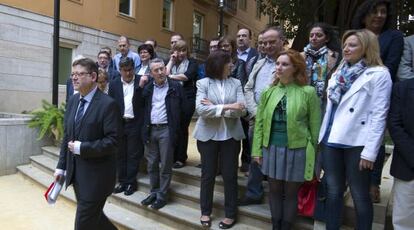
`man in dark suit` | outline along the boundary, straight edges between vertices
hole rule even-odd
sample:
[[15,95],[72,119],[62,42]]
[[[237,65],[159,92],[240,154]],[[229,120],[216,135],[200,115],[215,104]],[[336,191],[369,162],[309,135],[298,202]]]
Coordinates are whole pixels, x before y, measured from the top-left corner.
[[[256,49],[250,46],[252,35],[251,31],[246,28],[241,28],[237,34],[237,51],[238,59],[242,60],[246,63],[245,66],[246,75],[249,76],[253,68],[253,67],[257,60],[259,55]],[[242,164],[240,168],[240,172],[249,172],[249,166],[251,159],[251,147],[248,138],[242,140],[242,147],[241,160]],[[245,135],[248,136],[249,124],[248,120],[241,119],[242,124]]]
[[403,82],[397,83],[394,87],[392,95],[391,105],[388,119],[388,129],[394,143],[394,149],[391,167],[391,175],[394,176],[393,199],[393,221],[394,229],[414,229],[414,171],[414,120],[412,119],[414,115],[414,105],[412,102],[414,99],[414,79],[410,79]]
[[117,229],[108,219],[103,212],[103,208],[107,198],[112,192],[115,184],[116,172],[116,158],[117,148],[122,127],[120,113],[114,100],[97,89],[97,82],[98,68],[95,62],[88,58],[83,58],[73,62],[71,77],[74,89],[79,92],[70,98],[67,104],[64,121],[64,134],[58,163],[55,172],[56,177],[66,175],[66,187],[73,184],[74,189],[77,202],[77,207],[75,223],[75,229],[79,230],[86,229]]
[[246,64],[246,72],[248,76],[252,70],[252,69],[258,58],[259,53],[258,52],[255,48],[251,47],[251,43],[252,35],[251,30],[246,28],[241,28],[238,32],[236,36],[237,36],[237,54],[239,59],[243,60]]
[[183,91],[180,83],[173,80],[167,79],[166,70],[163,60],[158,57],[150,61],[150,68],[153,79],[150,83],[146,85],[143,92],[144,122],[142,133],[143,141],[145,144],[145,156],[148,162],[148,171],[150,178],[151,189],[150,195],[140,203],[144,205],[151,205],[150,207],[154,209],[159,209],[165,206],[167,202],[167,191],[170,184],[172,173],[172,168],[174,156],[174,147],[178,138],[181,118],[183,111]]
[[140,129],[142,127],[143,115],[142,108],[139,108],[141,98],[142,90],[144,83],[139,75],[135,75],[134,68],[134,62],[132,58],[124,57],[119,62],[121,77],[110,82],[109,86],[108,95],[112,97],[117,103],[119,108],[120,114],[123,118],[123,133],[119,150],[117,166],[119,185],[114,188],[114,193],[124,192],[125,195],[132,195],[137,189],[137,182],[136,178],[138,171],[140,159],[142,158],[144,146],[141,140]]
[[100,68],[104,69],[108,74],[109,80],[109,82],[115,79],[120,78],[120,73],[113,68],[110,68],[110,64],[109,66],[111,59],[110,54],[106,51],[105,50],[101,50],[98,54],[97,59],[98,57],[98,61],[97,63],[99,67]]

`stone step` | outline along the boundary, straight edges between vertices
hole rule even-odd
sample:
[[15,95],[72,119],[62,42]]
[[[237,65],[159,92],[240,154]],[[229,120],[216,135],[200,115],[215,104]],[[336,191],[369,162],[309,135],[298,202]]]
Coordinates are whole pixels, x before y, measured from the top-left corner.
[[[268,203],[264,203],[258,205],[240,206],[238,209],[238,221],[244,223],[256,226],[264,229],[268,228],[271,223],[271,216]],[[170,195],[173,200],[185,204],[199,210],[200,204],[200,187],[186,184],[175,181],[171,181],[170,188]],[[213,214],[220,216],[224,216],[224,194],[215,190],[213,198]],[[313,229],[313,219],[299,216],[296,220],[297,226],[294,226],[298,229]],[[150,186],[149,175],[138,177],[138,186],[140,191],[149,192]]]
[[[179,169],[173,169],[173,180],[181,182],[186,184],[190,184],[195,186],[199,186],[200,182],[201,174],[201,169],[194,166],[186,166]],[[53,159],[58,160],[60,148],[53,146],[47,146],[43,147],[42,146],[43,154]],[[239,194],[244,194],[247,183],[247,177],[243,173],[239,173],[238,179],[239,189]],[[215,190],[220,192],[224,192],[223,181],[222,176],[217,176],[216,181]],[[267,194],[268,189],[267,187],[267,183],[264,183],[265,193]]]
[[[168,229],[173,229],[168,226],[132,212],[129,210],[113,204],[113,203],[107,201],[104,208],[105,213],[109,219],[119,226],[126,229],[141,229],[145,228]],[[26,178],[31,180],[41,185],[46,189],[50,184],[53,180],[53,176],[34,166],[29,164],[30,165],[23,165],[17,167],[18,172]],[[73,189],[74,188],[70,187],[66,190],[62,190],[59,199],[63,198],[76,203],[75,195],[74,194]]]
[[[171,188],[178,187],[172,190],[172,198],[182,203],[198,208],[199,197],[199,190],[201,174],[201,169],[193,166],[188,166],[178,169],[173,169],[173,178]],[[390,196],[392,184],[392,177],[384,176],[389,174],[389,166],[391,162],[390,160],[385,163],[383,173],[383,184],[381,187],[381,203],[377,204],[374,204],[374,222],[377,226],[380,225],[384,226],[386,213]],[[265,203],[258,207],[254,205],[245,207],[240,207],[240,214],[243,216],[247,216],[250,218],[256,218],[262,221],[270,222],[270,216],[267,205],[267,200]],[[222,212],[222,205],[224,201],[224,197],[223,192],[224,190],[222,177],[217,175],[216,179],[214,200],[215,208]],[[350,226],[355,226],[354,206],[350,195],[346,195],[345,200],[344,219],[344,223]],[[49,146],[47,147],[43,147],[43,151],[49,158],[57,160],[59,153],[59,148]],[[243,195],[247,184],[247,177],[240,173],[238,177],[239,191],[239,196]],[[141,184],[146,186],[144,191],[148,191],[149,180],[144,177],[140,177],[138,180]],[[50,166],[53,171],[56,163],[53,165],[51,160],[45,160]],[[265,195],[268,192],[267,183],[263,183],[265,188]],[[191,193],[185,190],[186,187],[193,189]],[[34,164],[38,163],[38,161],[34,160]],[[306,217],[301,219],[305,219],[306,224]]]
[[[183,227],[193,229],[200,229],[201,227],[199,222],[200,212],[198,208],[194,208],[178,202],[173,201],[159,211],[155,211],[140,204],[141,200],[145,199],[148,194],[145,192],[139,191],[130,196],[125,196],[122,194],[115,194],[109,197],[108,196],[108,201],[119,206],[127,209],[135,213],[139,213],[139,214],[161,222],[169,226],[173,226],[178,229],[182,229]],[[48,156],[44,155],[39,155],[31,157],[33,167],[46,174],[52,175],[57,162]],[[249,224],[238,223],[236,229],[261,229]],[[216,226],[218,226],[219,220],[218,218]]]

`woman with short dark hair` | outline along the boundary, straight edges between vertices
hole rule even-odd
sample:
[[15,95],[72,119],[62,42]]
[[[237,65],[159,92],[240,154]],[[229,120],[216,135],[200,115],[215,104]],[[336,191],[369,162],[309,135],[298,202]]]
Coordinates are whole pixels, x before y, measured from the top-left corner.
[[318,22],[312,25],[309,31],[309,44],[305,46],[304,50],[301,54],[305,57],[306,67],[306,71],[309,78],[309,82],[311,86],[315,87],[318,96],[321,100],[322,105],[321,108],[323,112],[326,102],[326,93],[325,93],[328,80],[340,61],[339,54],[340,47],[337,33],[330,24]]
[[141,63],[135,70],[135,74],[138,75],[142,76],[145,75],[149,75],[150,71],[149,64],[150,60],[154,58],[154,49],[152,45],[147,44],[143,44],[138,47],[138,50],[137,50],[140,57]]
[[230,54],[221,50],[214,52],[207,58],[206,65],[206,73],[207,77],[197,81],[196,110],[199,116],[193,134],[194,138],[197,139],[197,147],[201,157],[201,185],[200,196],[201,216],[200,221],[203,227],[211,227],[211,212],[212,214],[214,188],[217,166],[220,168],[224,183],[225,193],[225,218],[220,222],[219,227],[223,229],[231,228],[236,222],[237,212],[237,193],[238,189],[237,180],[238,155],[240,151],[240,140],[245,138],[239,118],[246,114],[245,103],[242,87],[240,81],[234,78],[229,78],[232,65]]

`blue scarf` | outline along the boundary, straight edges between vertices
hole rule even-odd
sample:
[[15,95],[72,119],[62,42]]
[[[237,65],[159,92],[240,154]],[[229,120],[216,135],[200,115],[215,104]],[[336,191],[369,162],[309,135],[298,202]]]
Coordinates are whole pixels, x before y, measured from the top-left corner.
[[367,68],[366,64],[364,59],[362,59],[355,64],[351,65],[344,61],[338,68],[338,70],[334,73],[333,77],[335,78],[335,84],[327,89],[328,91],[328,96],[332,103],[339,104],[341,98],[351,87],[353,83]]
[[304,49],[304,52],[306,56],[306,67],[307,73],[309,77],[310,85],[314,86],[316,90],[319,97],[322,97],[325,89],[325,83],[328,73],[328,47],[324,46],[317,50],[312,49],[309,43]]

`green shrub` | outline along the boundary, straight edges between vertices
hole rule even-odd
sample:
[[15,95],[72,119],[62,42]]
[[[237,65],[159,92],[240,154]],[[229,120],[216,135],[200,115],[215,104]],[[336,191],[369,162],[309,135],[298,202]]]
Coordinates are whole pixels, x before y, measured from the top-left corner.
[[46,135],[49,137],[53,136],[56,141],[61,141],[63,137],[63,121],[65,110],[65,104],[63,103],[58,107],[57,107],[50,103],[45,100],[42,100],[42,108],[33,111],[29,113],[33,115],[33,119],[29,122],[28,126],[31,128],[39,128],[39,133],[38,140],[42,139]]

